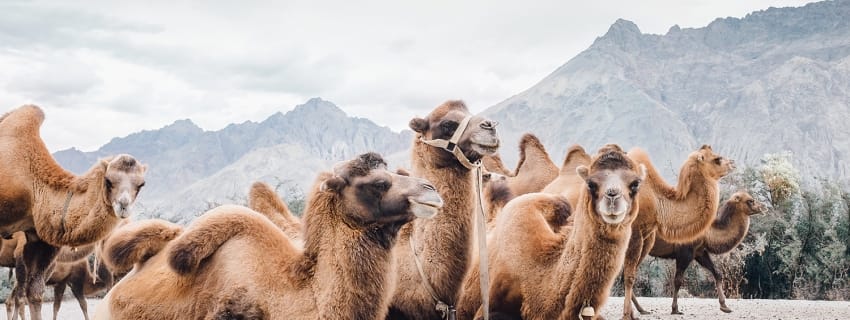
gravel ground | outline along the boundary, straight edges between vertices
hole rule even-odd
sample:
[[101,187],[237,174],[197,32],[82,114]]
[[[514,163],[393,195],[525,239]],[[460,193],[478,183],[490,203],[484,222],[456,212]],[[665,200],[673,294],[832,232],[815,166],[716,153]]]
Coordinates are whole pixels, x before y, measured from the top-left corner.
[[[727,299],[727,304],[734,312],[727,314],[719,310],[717,299],[705,299],[687,298],[679,299],[679,308],[685,315],[670,315],[670,305],[672,301],[670,298],[640,298],[641,305],[653,313],[648,315],[640,315],[641,319],[711,320],[726,319],[781,319],[785,320],[804,319],[817,319],[821,320],[838,319],[850,319],[850,302],[846,301],[771,300],[747,300]],[[72,299],[63,302],[58,319],[65,320],[83,319],[82,313],[76,301]],[[607,320],[620,319],[622,310],[623,297],[611,297],[604,308],[603,314]],[[52,303],[45,303],[42,308],[43,314],[43,319],[52,319]],[[92,299],[87,303],[91,316],[99,300]],[[6,317],[4,308],[0,319]]]

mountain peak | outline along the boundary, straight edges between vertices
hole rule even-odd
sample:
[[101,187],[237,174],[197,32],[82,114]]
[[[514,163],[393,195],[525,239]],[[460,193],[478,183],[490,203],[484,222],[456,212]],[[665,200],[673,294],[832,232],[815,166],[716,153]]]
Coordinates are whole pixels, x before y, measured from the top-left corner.
[[617,19],[609,28],[605,35],[596,39],[593,45],[612,45],[626,51],[633,49],[640,46],[640,42],[643,35],[637,25],[631,21],[623,19]]
[[634,22],[620,18],[619,17],[609,28],[607,32],[604,37],[615,35],[641,35],[641,32],[639,28]]
[[188,130],[189,131],[202,131],[202,129],[198,126],[191,120],[187,118],[187,119],[176,120],[176,121],[162,128],[163,129],[167,130],[184,131]]
[[332,102],[324,100],[319,97],[313,97],[303,104],[297,106],[291,111],[292,115],[302,115],[307,116],[316,115],[328,117],[329,116],[345,117],[348,115]]

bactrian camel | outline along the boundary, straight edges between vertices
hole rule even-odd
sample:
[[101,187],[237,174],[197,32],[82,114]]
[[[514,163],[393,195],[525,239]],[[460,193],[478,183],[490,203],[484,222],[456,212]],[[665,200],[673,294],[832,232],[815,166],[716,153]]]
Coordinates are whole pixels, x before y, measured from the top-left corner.
[[197,219],[157,254],[138,266],[113,288],[97,309],[96,319],[381,319],[386,316],[391,291],[394,286],[392,249],[396,242],[399,229],[417,217],[427,218],[436,214],[443,203],[434,186],[424,179],[403,176],[387,171],[383,160],[378,154],[368,153],[334,167],[333,176],[323,182],[318,192],[310,195],[303,221],[305,229],[304,249],[296,248],[285,234],[267,218],[247,208],[238,206],[222,206],[209,211]]
[[45,276],[61,246],[77,247],[92,243],[104,238],[120,220],[128,217],[138,194],[144,183],[145,166],[129,155],[120,155],[99,161],[83,175],[77,176],[62,168],[50,154],[40,137],[40,127],[44,120],[44,114],[38,106],[26,105],[5,114],[0,121],[0,159],[0,218],[0,235],[6,238],[14,232],[35,230],[37,235],[36,241],[28,241],[25,247],[23,257],[27,266],[26,283],[26,296],[29,301],[31,318],[39,320]]
[[535,192],[539,192],[551,182],[559,176],[559,169],[551,159],[544,146],[536,136],[530,133],[527,133],[522,136],[519,146],[519,160],[516,169],[512,172],[508,172],[498,155],[485,156],[482,161],[485,168],[489,171],[501,174],[507,177],[508,185],[512,193],[517,196],[528,193]]
[[[584,179],[585,183],[574,211],[564,196],[541,193],[531,193],[516,198],[507,204],[497,219],[490,241],[491,280],[490,284],[491,314],[504,318],[541,319],[575,319],[583,315],[596,319],[605,303],[612,285],[621,268],[631,231],[631,225],[638,213],[638,192],[646,172],[644,167],[629,159],[623,152],[612,150],[596,155],[589,167],[583,166],[577,167],[578,175]],[[554,232],[546,217],[571,210],[574,226],[567,233]],[[482,314],[480,307],[476,317]]]
[[[710,229],[701,237],[693,242],[685,244],[674,244],[667,242],[660,238],[656,238],[655,243],[649,254],[652,256],[667,259],[676,259],[676,270],[673,282],[674,286],[672,308],[672,314],[684,314],[678,310],[678,291],[684,283],[684,272],[693,260],[697,261],[701,266],[711,273],[714,279],[721,311],[728,313],[732,311],[725,303],[725,295],[723,287],[723,274],[716,269],[710,255],[724,254],[738,246],[747,234],[750,222],[750,216],[764,211],[764,205],[754,200],[749,193],[741,191],[734,194],[722,205]],[[635,297],[632,302],[641,314],[648,314],[638,303]]]
[[[719,204],[719,180],[735,168],[733,162],[713,152],[710,146],[704,144],[701,148],[691,153],[681,168],[676,187],[669,186],[654,167],[645,151],[635,147],[628,152],[628,156],[647,167],[647,180],[639,195],[640,213],[637,219],[632,225],[632,233],[623,268],[625,295],[623,319],[635,319],[631,304],[632,290],[639,265],[651,250],[657,236],[673,243],[686,243],[694,240],[704,234],[714,220]],[[546,190],[564,195],[573,203],[576,192],[581,186],[577,179],[562,169],[561,175]],[[563,167],[580,166],[589,157],[581,147],[574,146],[569,149]],[[599,150],[620,149],[615,145],[606,145]]]
[[[402,228],[396,248],[398,286],[393,294],[388,319],[440,319],[443,313],[437,310],[435,298],[447,306],[442,310],[453,309],[458,299],[462,283],[468,271],[473,251],[473,215],[476,209],[474,184],[475,174],[469,162],[476,163],[482,156],[494,154],[498,150],[499,141],[494,122],[480,116],[472,116],[462,101],[448,101],[437,107],[426,118],[413,118],[408,125],[415,133],[411,158],[411,175],[432,181],[446,204],[436,218],[428,220],[417,220]],[[459,136],[454,152],[427,144],[436,140],[450,140],[457,132]],[[414,254],[418,255],[426,280],[418,270]],[[432,297],[425,285],[431,285],[436,297]]]

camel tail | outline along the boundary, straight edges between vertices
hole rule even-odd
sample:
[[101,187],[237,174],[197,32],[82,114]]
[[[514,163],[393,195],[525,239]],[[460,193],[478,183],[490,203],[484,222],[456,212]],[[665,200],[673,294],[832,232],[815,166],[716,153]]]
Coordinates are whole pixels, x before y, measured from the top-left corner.
[[115,230],[113,235],[109,237],[104,245],[104,253],[102,261],[109,269],[117,274],[126,273],[137,263],[143,263],[163,249],[170,241],[182,233],[182,227],[176,224],[162,220],[155,219],[136,222]]
[[200,266],[203,260],[211,256],[225,243],[235,237],[242,235],[249,235],[259,227],[266,219],[262,219],[258,214],[246,208],[237,206],[222,206],[207,212],[197,220],[181,235],[177,238],[167,254],[169,266],[177,273],[181,275],[189,275],[194,273]]

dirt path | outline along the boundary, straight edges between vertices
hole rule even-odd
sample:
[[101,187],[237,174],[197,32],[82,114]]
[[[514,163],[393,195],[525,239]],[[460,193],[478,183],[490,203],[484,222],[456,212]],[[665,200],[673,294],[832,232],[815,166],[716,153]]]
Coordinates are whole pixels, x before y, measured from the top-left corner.
[[[649,320],[653,319],[688,320],[754,319],[781,319],[785,320],[806,319],[831,320],[850,319],[850,302],[791,300],[746,300],[728,299],[727,304],[734,312],[727,314],[720,311],[716,299],[700,299],[688,298],[679,300],[680,309],[685,315],[670,315],[671,298],[640,298],[640,303],[653,313],[649,315],[642,315],[640,319]],[[63,302],[58,318],[64,320],[83,319],[81,311],[76,301],[72,299]],[[605,318],[610,320],[621,319],[623,297],[610,297],[603,311]],[[45,303],[42,308],[44,319],[52,319],[52,303]],[[92,299],[88,303],[90,315],[100,301]],[[5,319],[5,308],[3,308],[0,318]]]
[[[685,315],[670,315],[672,298],[640,298],[639,303],[652,314],[647,315],[640,315],[641,319],[648,320],[652,319],[701,320],[732,319],[781,319],[785,320],[802,319],[817,319],[821,320],[838,319],[850,319],[850,301],[824,301],[790,300],[726,299],[727,306],[734,311],[728,314],[721,311],[717,299],[699,299],[695,298],[679,299],[679,309]],[[606,319],[620,319],[622,314],[623,297],[610,297],[602,313]]]

